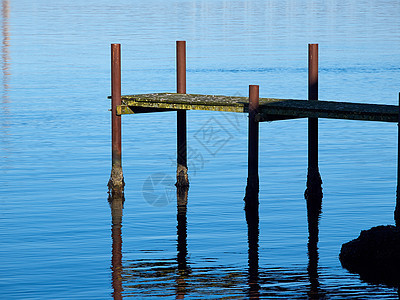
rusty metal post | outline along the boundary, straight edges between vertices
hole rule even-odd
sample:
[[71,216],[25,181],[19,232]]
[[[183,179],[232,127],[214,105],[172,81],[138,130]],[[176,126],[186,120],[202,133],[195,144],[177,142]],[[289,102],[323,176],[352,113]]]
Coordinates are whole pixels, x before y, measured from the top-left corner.
[[[307,199],[311,198],[322,199],[322,182],[319,171],[318,164],[318,118],[308,118],[308,163],[307,186],[305,193],[305,198]],[[308,44],[308,101],[318,101],[318,44]]]
[[[309,44],[308,47],[309,51],[308,52],[308,101],[318,101],[318,44]],[[308,121],[308,167],[313,170],[318,169],[318,118],[309,118]]]
[[396,199],[396,205],[394,215],[395,223],[397,227],[400,227],[400,92],[399,95],[399,106],[398,127],[398,139],[397,168],[397,180]]
[[251,209],[255,206],[259,207],[258,206],[259,180],[258,171],[258,158],[259,136],[259,123],[255,121],[255,117],[258,111],[259,105],[259,85],[249,85],[249,110],[248,141],[248,174],[246,190],[245,201],[246,206],[245,209]]
[[[177,180],[176,187],[185,187],[189,186],[187,162],[187,144],[186,121],[186,110],[178,110],[177,113]],[[177,79],[177,93],[186,94],[186,41],[176,41],[176,57]]]
[[123,187],[124,184],[122,168],[121,139],[121,116],[117,114],[117,106],[121,104],[121,49],[120,44],[111,44],[111,90],[112,102],[111,106],[112,122],[112,168],[110,180],[108,184],[109,188],[112,189],[119,187]]

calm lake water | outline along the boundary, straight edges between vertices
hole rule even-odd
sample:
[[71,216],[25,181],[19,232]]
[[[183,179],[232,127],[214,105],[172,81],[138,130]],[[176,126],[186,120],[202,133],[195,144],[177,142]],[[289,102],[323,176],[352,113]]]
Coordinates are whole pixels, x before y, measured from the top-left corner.
[[[123,116],[123,166],[126,185],[124,202],[108,203],[107,184],[111,170],[110,121],[110,43],[122,43],[122,94],[175,91],[175,40],[187,40],[187,93],[247,95],[249,84],[260,84],[260,97],[307,99],[307,43],[319,43],[320,72],[319,99],[370,103],[397,104],[400,85],[400,2],[392,0],[308,1],[256,0],[231,1],[209,0],[88,1],[2,0],[2,34],[0,128],[0,287],[2,299],[154,299],[162,296],[167,299],[243,299],[247,298],[282,299],[398,299],[397,289],[364,282],[341,267],[338,257],[341,244],[357,237],[361,230],[383,224],[393,224],[396,184],[397,128],[395,124],[332,120],[320,120],[320,166],[324,195],[319,225],[319,242],[310,247],[304,194],[307,171],[307,119],[260,124],[260,225],[247,227],[243,202],[247,173],[247,118],[246,114],[188,112],[188,134],[190,191],[178,208],[174,186],[175,168],[175,113],[164,113]],[[154,202],[154,195],[162,195],[161,202]]]

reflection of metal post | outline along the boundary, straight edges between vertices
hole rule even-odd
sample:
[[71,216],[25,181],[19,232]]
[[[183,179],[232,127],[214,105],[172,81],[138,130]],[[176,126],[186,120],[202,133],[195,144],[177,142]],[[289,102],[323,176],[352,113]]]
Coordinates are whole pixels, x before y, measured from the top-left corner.
[[246,220],[248,228],[248,276],[249,294],[248,292],[249,299],[259,299],[259,292],[260,288],[259,281],[259,256],[258,252],[259,242],[259,218],[258,205],[249,206],[251,205],[247,206],[245,211],[246,215]]
[[248,142],[248,174],[246,192],[245,198],[246,206],[251,205],[251,206],[258,205],[259,182],[258,171],[258,150],[259,128],[259,123],[255,121],[255,117],[257,113],[259,105],[259,85],[249,85],[249,109]]
[[395,223],[397,227],[400,227],[400,92],[399,95],[399,107],[398,126],[398,139],[397,168],[397,182],[396,201],[396,205],[394,215]]
[[177,237],[178,241],[177,245],[178,255],[178,267],[179,271],[186,271],[187,267],[187,261],[186,263],[187,253],[187,208],[188,188],[184,189],[178,189],[177,194]]
[[[310,199],[315,196],[318,199],[322,199],[322,182],[319,171],[318,164],[318,118],[308,118],[308,163],[307,188],[305,195],[306,199]],[[308,44],[308,101],[318,101],[318,44]]]
[[[177,113],[177,181],[176,185],[178,188],[183,187],[189,186],[188,176],[187,171],[188,171],[187,164],[187,151],[186,116],[186,110],[178,110]],[[186,41],[176,41],[176,48],[177,80],[177,93],[186,94]]]
[[124,195],[121,193],[115,193],[111,192],[108,199],[110,204],[112,217],[112,260],[111,258],[112,266],[112,276],[113,296],[114,300],[123,300],[122,293],[123,291],[122,278],[122,220],[124,199]]
[[121,57],[120,44],[111,44],[111,73],[112,105],[111,109],[112,119],[112,168],[111,177],[109,183],[109,188],[123,188],[124,183],[123,176],[122,168],[121,141],[121,116],[117,115],[117,106],[121,104]]
[[319,257],[318,251],[319,231],[319,218],[321,213],[321,209],[322,199],[318,201],[307,201],[307,208],[308,230],[309,234],[308,241],[308,256],[309,260],[307,269],[310,282],[310,286],[309,297],[312,299],[319,299],[322,294],[319,287],[318,263]]
[[176,299],[184,299],[186,292],[186,286],[185,280],[190,272],[187,263],[187,211],[188,191],[188,187],[177,189],[177,251],[178,275],[177,280],[177,284]]

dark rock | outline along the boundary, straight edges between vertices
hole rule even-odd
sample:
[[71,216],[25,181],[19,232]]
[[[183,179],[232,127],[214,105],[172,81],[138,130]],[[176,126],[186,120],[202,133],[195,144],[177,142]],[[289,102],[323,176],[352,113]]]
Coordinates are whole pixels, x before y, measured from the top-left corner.
[[369,282],[382,283],[393,286],[399,286],[400,280],[400,228],[391,225],[374,227],[368,230],[363,230],[358,238],[342,245],[341,251],[339,256],[342,266],[351,272],[360,274],[361,279]]

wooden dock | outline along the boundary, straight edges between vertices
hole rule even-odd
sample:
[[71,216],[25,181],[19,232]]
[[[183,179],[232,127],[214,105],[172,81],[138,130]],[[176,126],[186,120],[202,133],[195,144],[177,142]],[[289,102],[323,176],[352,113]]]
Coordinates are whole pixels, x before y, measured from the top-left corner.
[[[189,186],[187,163],[186,126],[186,110],[220,111],[224,112],[245,113],[249,114],[248,157],[248,174],[245,200],[247,208],[258,210],[258,193],[259,189],[258,170],[258,146],[259,122],[304,118],[308,118],[308,163],[307,186],[305,194],[307,205],[317,205],[322,199],[322,182],[318,168],[318,118],[386,122],[399,123],[399,106],[395,105],[370,104],[333,101],[322,101],[318,99],[318,44],[309,44],[308,75],[308,100],[259,98],[259,87],[254,85],[249,86],[249,97],[241,97],[214,95],[186,94],[186,43],[182,41],[177,41],[177,93],[156,93],[121,96],[121,77],[120,44],[113,44],[111,48],[112,65],[112,103],[111,107],[112,115],[112,170],[109,184],[110,190],[123,189],[124,185],[122,171],[121,140],[121,115],[171,111],[177,111],[177,189],[187,190]],[[396,225],[400,227],[400,160],[398,156],[397,190],[395,216]],[[400,135],[398,135],[398,145],[400,145]]]
[[[311,117],[320,118],[358,120],[388,122],[397,122],[399,107],[394,105],[371,104],[331,101],[315,101],[288,99],[264,98],[259,98],[259,111],[256,116],[256,121],[260,122],[286,119],[307,118]],[[192,110],[219,111],[226,112],[248,113],[249,102],[248,97],[227,96],[215,95],[183,94],[172,93],[155,93],[151,94],[129,95],[121,97],[122,104],[117,107],[117,114],[120,115],[163,111]]]

